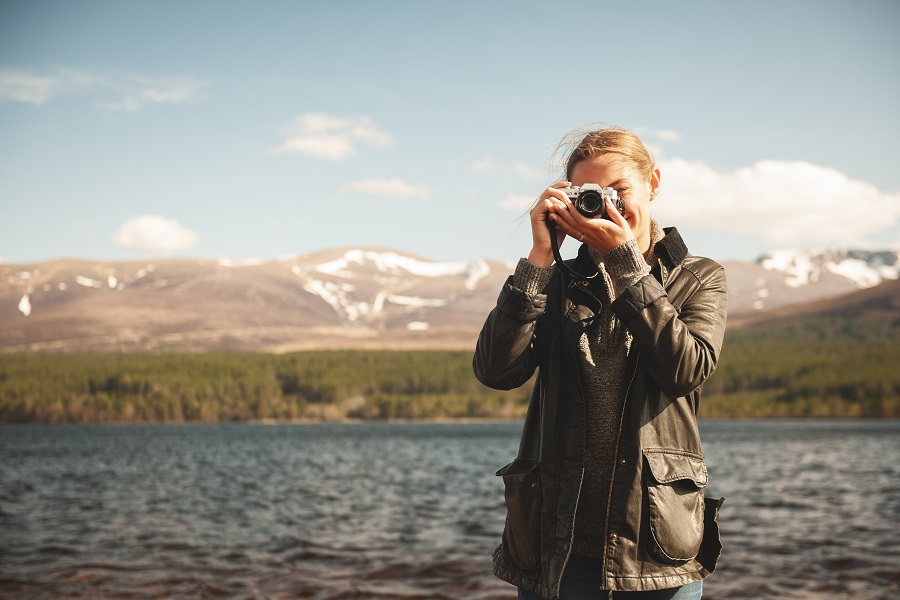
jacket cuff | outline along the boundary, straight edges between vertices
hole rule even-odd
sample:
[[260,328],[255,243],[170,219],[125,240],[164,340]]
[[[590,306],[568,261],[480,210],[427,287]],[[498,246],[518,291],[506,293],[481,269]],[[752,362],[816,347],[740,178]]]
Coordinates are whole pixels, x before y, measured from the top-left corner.
[[604,265],[615,281],[615,286],[620,296],[625,289],[636,283],[650,273],[650,268],[640,251],[636,239],[632,239],[603,254]]
[[513,284],[513,276],[509,276],[498,297],[497,310],[504,315],[516,321],[526,323],[534,321],[546,311],[547,294],[527,294]]
[[530,295],[540,294],[546,286],[550,279],[552,271],[551,268],[543,268],[528,262],[525,258],[521,258],[518,263],[511,281],[511,285]]

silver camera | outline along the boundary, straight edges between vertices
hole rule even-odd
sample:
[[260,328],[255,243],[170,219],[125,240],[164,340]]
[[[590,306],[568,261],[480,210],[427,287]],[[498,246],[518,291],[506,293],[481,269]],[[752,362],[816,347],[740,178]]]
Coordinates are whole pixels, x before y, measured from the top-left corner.
[[610,187],[604,188],[597,184],[587,183],[580,187],[563,188],[563,190],[582,215],[590,218],[597,217],[610,219],[606,212],[605,201],[609,199],[614,201],[619,212],[624,216],[625,212],[625,207],[616,190]]

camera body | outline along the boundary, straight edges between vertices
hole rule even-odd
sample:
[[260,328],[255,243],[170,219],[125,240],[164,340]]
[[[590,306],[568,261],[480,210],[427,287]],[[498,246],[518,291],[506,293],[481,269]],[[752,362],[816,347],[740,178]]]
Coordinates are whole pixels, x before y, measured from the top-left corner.
[[575,205],[579,212],[586,217],[590,218],[597,217],[611,219],[606,212],[606,199],[613,200],[620,213],[624,216],[625,207],[616,190],[610,187],[604,188],[597,184],[587,183],[580,187],[574,186],[562,190]]

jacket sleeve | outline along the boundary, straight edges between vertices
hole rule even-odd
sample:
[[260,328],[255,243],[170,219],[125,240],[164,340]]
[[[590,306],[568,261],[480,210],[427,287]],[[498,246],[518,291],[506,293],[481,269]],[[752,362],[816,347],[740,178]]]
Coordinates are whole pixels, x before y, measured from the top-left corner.
[[612,305],[613,311],[629,329],[640,352],[646,368],[665,394],[673,397],[686,396],[695,390],[714,372],[723,342],[727,311],[727,286],[724,269],[708,259],[701,259],[709,263],[709,268],[698,268],[694,265],[682,265],[685,272],[681,276],[691,278],[686,284],[692,291],[679,310],[671,304],[664,288],[652,275],[645,276],[624,290]]
[[479,381],[491,388],[505,390],[514,389],[526,383],[534,373],[537,363],[536,353],[533,344],[537,319],[546,311],[546,294],[535,294],[527,293],[513,285],[513,276],[503,286],[496,305],[487,318],[479,335],[473,360],[473,370]]

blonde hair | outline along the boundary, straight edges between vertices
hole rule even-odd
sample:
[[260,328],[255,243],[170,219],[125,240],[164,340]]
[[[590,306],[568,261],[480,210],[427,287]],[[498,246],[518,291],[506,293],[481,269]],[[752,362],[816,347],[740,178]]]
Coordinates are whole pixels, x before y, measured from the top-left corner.
[[564,155],[564,181],[571,181],[571,173],[576,163],[606,154],[617,154],[631,162],[638,174],[650,181],[656,165],[651,154],[637,135],[627,130],[613,126],[605,126],[596,130],[592,125],[571,131],[564,137],[553,154],[555,156]]

